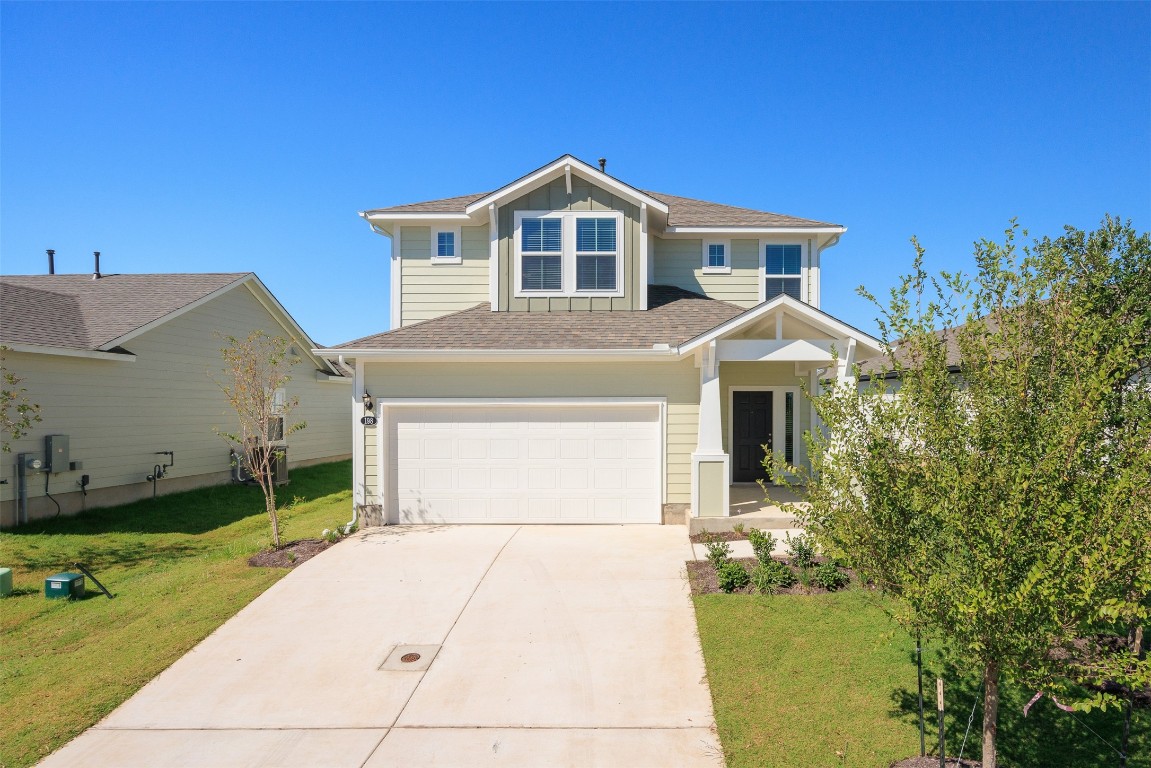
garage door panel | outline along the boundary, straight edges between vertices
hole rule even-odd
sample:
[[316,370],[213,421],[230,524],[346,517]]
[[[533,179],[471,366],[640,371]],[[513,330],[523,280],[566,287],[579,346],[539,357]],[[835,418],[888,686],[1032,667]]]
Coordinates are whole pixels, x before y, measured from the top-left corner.
[[661,439],[659,409],[653,406],[595,406],[475,406],[392,410],[392,451],[398,515],[400,522],[659,522]]

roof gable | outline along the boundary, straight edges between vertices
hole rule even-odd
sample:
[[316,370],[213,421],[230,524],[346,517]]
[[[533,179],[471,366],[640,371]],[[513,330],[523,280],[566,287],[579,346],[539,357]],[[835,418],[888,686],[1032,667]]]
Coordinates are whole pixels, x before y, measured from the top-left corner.
[[33,275],[0,277],[0,338],[3,342],[88,350],[106,350],[116,346],[127,336],[242,280],[252,273],[210,273],[206,274],[179,274],[107,275],[95,280],[89,275]]
[[772,230],[841,233],[846,230],[842,225],[639,189],[609,175],[571,155],[567,154],[493,191],[380,208],[363,211],[360,215],[369,221],[382,222],[401,219],[487,220],[484,212],[489,205],[501,205],[557,179],[577,175],[591,183],[659,214],[656,220],[666,220],[667,231],[689,232],[696,228],[740,229],[768,231]]

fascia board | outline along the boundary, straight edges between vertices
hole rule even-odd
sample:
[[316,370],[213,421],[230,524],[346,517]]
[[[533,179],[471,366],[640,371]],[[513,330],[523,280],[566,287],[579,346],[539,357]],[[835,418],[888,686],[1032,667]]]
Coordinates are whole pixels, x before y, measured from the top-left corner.
[[580,362],[605,361],[670,361],[679,357],[675,349],[537,350],[405,350],[345,349],[314,349],[316,355],[342,356],[359,361],[417,362]]
[[847,231],[846,227],[724,227],[716,226],[712,227],[688,226],[669,226],[664,229],[664,233],[671,235],[708,235],[712,234],[741,235],[812,234],[841,234]]
[[564,174],[565,168],[569,166],[594,184],[608,189],[638,204],[642,202],[666,215],[669,207],[664,203],[623,182],[616,179],[590,166],[571,155],[566,155],[468,205],[464,210],[469,215],[485,209],[491,204],[500,205],[510,199],[520,196],[525,192]]
[[99,346],[98,351],[107,351],[123,344],[212,300],[255,277],[254,273],[247,273],[236,280],[182,307],[111,340]]
[[110,352],[98,350],[90,350],[42,345],[34,345],[18,343],[4,343],[6,347],[13,352],[94,359],[121,362],[135,362],[137,358],[135,354]]
[[681,355],[688,354],[697,348],[759,319],[765,315],[781,308],[809,323],[825,330],[836,337],[847,337],[856,339],[857,344],[871,347],[878,353],[881,349],[880,342],[872,337],[820,310],[798,301],[787,295],[782,294],[752,309],[681,345],[679,351]]
[[416,221],[423,222],[438,221],[453,222],[472,221],[473,217],[465,213],[435,212],[362,212],[358,215],[370,222],[391,222]]

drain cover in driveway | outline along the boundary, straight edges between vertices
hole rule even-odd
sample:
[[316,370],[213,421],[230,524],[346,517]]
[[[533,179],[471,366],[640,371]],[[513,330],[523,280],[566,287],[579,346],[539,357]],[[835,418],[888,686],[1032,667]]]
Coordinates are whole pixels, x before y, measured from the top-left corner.
[[422,671],[428,668],[438,652],[441,646],[437,645],[397,645],[389,654],[385,660],[380,666],[378,670],[395,671]]

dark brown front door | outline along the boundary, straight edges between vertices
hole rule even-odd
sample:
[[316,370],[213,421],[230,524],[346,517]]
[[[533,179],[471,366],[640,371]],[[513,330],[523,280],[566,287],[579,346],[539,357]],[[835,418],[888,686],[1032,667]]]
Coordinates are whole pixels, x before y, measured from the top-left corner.
[[770,451],[772,447],[772,391],[734,391],[733,396],[732,420],[733,430],[733,481],[738,482],[753,482],[760,479],[770,479],[770,472],[762,465],[766,455],[763,445]]

